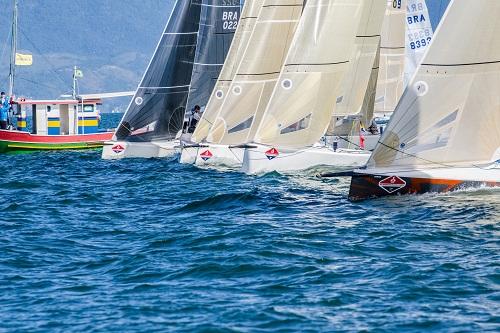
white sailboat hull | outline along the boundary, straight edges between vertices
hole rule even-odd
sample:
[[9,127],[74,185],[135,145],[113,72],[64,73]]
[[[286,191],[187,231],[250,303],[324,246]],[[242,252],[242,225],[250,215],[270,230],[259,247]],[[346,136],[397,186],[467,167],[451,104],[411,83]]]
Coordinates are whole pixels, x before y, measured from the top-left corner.
[[183,147],[180,159],[180,163],[187,164],[193,164],[197,166],[214,167],[224,167],[237,168],[241,167],[243,159],[244,149],[240,148],[231,147],[227,145],[209,144],[203,144],[199,146],[187,147]]
[[365,151],[349,149],[338,149],[334,152],[333,148],[322,146],[316,146],[301,150],[291,151],[281,151],[278,149],[274,153],[272,147],[259,145],[254,148],[246,148],[243,160],[242,171],[247,174],[253,174],[266,173],[275,171],[280,172],[289,172],[305,170],[310,168],[324,166],[330,167],[336,170],[354,169],[363,166],[369,159],[370,153]]
[[180,153],[180,140],[172,140],[170,141],[137,142],[113,141],[105,142],[102,154],[102,158],[108,160],[130,158],[165,158],[172,157]]

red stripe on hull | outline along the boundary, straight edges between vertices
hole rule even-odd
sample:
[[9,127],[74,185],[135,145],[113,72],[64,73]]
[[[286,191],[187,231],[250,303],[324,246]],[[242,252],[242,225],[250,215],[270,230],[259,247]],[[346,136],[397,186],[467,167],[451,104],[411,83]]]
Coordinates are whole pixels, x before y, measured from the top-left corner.
[[[412,178],[392,176],[393,177],[375,175],[356,175],[352,177],[349,195],[349,200],[354,201],[359,201],[388,196],[412,194],[437,193],[445,193],[469,188],[492,187],[500,187],[500,182],[465,181],[441,179]],[[400,185],[389,186],[392,177],[402,181],[396,181],[395,183]]]
[[108,132],[92,134],[70,135],[37,135],[26,132],[0,130],[0,141],[18,142],[27,143],[42,143],[53,144],[58,143],[60,144],[65,143],[88,142],[95,142],[106,141],[111,140],[113,136],[113,132]]

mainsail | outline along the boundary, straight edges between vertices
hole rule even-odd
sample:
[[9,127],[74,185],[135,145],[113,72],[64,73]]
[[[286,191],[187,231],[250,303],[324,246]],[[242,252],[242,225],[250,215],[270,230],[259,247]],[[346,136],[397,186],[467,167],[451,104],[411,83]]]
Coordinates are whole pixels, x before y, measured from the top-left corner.
[[219,77],[214,87],[211,91],[211,95],[202,117],[192,137],[192,141],[197,142],[201,142],[206,139],[210,129],[216,118],[219,113],[237,69],[240,63],[247,44],[256,22],[257,16],[260,11],[264,0],[247,0],[244,5],[240,20],[236,31],[228,54]]
[[207,138],[209,142],[225,144],[240,144],[246,142],[251,134],[250,129],[254,122],[258,124],[268,102],[286,56],[303,8],[303,0],[265,0],[260,12],[254,29],[247,44],[236,74],[230,86],[229,91],[216,120],[211,128]]
[[368,169],[379,168],[389,168],[393,170],[412,170],[423,168],[464,166],[471,167],[490,164],[500,159],[500,78],[500,23],[497,19],[500,15],[500,2],[496,0],[454,0],[448,9],[429,49],[413,80],[405,92],[381,140],[368,163]]
[[433,31],[429,14],[425,0],[405,0],[408,1],[407,8],[407,30],[405,43],[406,43],[405,79],[405,87],[415,73],[415,72],[433,38]]
[[202,0],[177,0],[169,20],[150,63],[122,120],[115,134],[115,139],[131,141],[149,141],[159,139],[173,139],[182,128],[186,104],[189,92],[198,34]]
[[380,50],[379,74],[375,100],[374,112],[377,114],[385,115],[393,112],[404,90],[404,84],[403,80],[404,76],[405,60],[405,33],[407,4],[407,0],[387,0],[387,8],[382,28]]
[[351,65],[342,85],[342,93],[338,95],[338,103],[335,112],[335,116],[346,116],[360,114],[364,99],[371,75],[373,65],[375,61],[380,44],[382,25],[387,1],[381,0],[375,1],[366,1],[365,6],[370,6],[363,13],[358,29],[355,42],[355,46],[352,52],[350,65]]
[[229,50],[236,30],[239,23],[240,13],[240,0],[204,0],[202,4],[201,18],[200,22],[196,53],[193,69],[187,108],[189,111],[196,105],[200,106],[202,111],[205,109],[218,78]]
[[301,148],[316,143],[324,133],[331,117],[337,97],[340,93],[339,88],[345,74],[351,67],[349,62],[354,47],[355,37],[362,15],[368,6],[363,6],[363,1],[331,0],[309,0],[306,5],[293,43],[282,70],[280,77],[254,140],[258,143],[275,145],[288,148]]

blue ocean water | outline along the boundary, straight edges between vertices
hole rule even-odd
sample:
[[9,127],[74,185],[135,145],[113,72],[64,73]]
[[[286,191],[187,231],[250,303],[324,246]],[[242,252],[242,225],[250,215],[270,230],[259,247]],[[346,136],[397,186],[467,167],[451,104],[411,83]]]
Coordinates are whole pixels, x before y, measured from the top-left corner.
[[98,151],[0,155],[0,166],[3,177],[0,189],[0,331],[5,332],[395,332],[498,332],[500,328],[500,218],[500,189],[466,191],[453,194],[413,196],[377,200],[354,204],[346,200],[348,180],[316,180],[313,172],[290,176],[273,174],[253,178],[236,172],[222,172],[181,165],[169,159],[102,161]]

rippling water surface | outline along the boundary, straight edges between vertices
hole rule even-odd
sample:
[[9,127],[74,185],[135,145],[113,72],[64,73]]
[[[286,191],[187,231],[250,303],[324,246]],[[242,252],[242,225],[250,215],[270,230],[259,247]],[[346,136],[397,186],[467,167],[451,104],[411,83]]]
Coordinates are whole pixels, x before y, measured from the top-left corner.
[[61,332],[281,332],[294,331],[461,332],[498,331],[500,327],[499,215],[500,211],[500,189],[468,191],[453,194],[400,197],[354,204],[347,201],[348,180],[317,180],[313,173],[291,176],[275,174],[259,177],[250,177],[234,172],[221,172],[177,164],[175,160],[144,160],[102,161],[98,151],[0,155],[3,179],[0,190],[0,331]]

